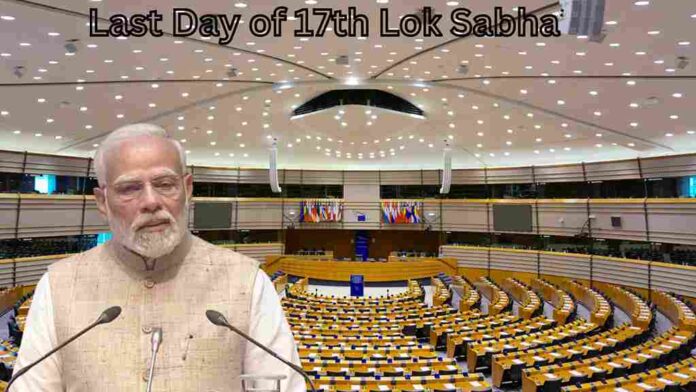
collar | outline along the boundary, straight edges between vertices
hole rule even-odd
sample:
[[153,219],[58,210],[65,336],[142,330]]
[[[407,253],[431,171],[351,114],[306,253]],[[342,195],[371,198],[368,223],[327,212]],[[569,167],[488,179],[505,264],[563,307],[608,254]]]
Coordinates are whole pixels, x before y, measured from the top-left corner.
[[192,243],[192,234],[187,230],[182,240],[174,249],[171,253],[158,258],[150,258],[142,256],[136,253],[122,245],[112,240],[105,244],[107,250],[116,261],[122,267],[129,273],[141,276],[155,276],[163,273],[173,267],[180,266],[191,249]]

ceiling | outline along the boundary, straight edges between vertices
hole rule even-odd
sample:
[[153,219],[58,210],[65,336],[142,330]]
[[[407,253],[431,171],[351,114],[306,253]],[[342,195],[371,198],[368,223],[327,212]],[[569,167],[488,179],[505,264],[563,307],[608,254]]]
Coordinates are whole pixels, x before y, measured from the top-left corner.
[[[553,1],[535,0],[464,1],[364,0],[357,9],[371,18],[369,38],[338,38],[329,30],[324,38],[296,39],[291,30],[299,21],[289,21],[282,37],[254,38],[243,24],[228,47],[195,35],[190,37],[90,38],[87,15],[94,6],[102,17],[159,10],[169,22],[172,8],[189,7],[199,13],[242,14],[245,23],[256,13],[270,14],[277,5],[289,6],[290,12],[303,7],[348,8],[345,2],[336,0],[254,1],[92,0],[0,0],[0,149],[80,156],[90,156],[104,135],[123,124],[146,121],[160,124],[184,144],[190,165],[268,167],[268,148],[277,139],[280,169],[434,169],[442,166],[442,148],[451,145],[454,168],[534,165],[605,160],[696,152],[696,2],[608,0],[605,18],[606,39],[598,44],[583,37],[458,39],[449,33],[448,16],[442,22],[443,38],[379,38],[379,8],[389,7],[392,21],[427,4],[446,15],[459,5],[480,13],[490,13],[495,5],[510,10],[521,5],[531,10],[553,5]],[[379,88],[408,100],[426,112],[423,120],[384,110],[360,106],[339,107],[291,120],[291,110],[317,95],[336,88]],[[76,54],[66,54],[65,41],[76,39]],[[693,60],[683,70],[677,67],[678,56]],[[336,65],[336,56],[349,55],[350,65]],[[25,67],[21,79],[13,73],[17,66]],[[469,67],[467,75],[457,72],[462,63]],[[236,78],[227,75],[231,67],[239,70]],[[164,31],[171,31],[170,23],[163,23]]]

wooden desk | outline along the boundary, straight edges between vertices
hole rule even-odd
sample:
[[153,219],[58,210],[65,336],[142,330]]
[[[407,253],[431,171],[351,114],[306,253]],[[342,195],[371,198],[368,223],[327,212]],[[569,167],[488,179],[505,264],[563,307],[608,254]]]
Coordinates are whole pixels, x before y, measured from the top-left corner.
[[374,262],[328,261],[321,261],[307,260],[285,256],[267,256],[267,261],[264,270],[270,274],[278,270],[283,270],[286,274],[324,280],[349,282],[351,275],[358,274],[363,275],[366,282],[403,281],[436,276],[439,272],[454,276],[457,272],[457,259],[446,259],[424,258],[414,261],[404,262],[400,261]]

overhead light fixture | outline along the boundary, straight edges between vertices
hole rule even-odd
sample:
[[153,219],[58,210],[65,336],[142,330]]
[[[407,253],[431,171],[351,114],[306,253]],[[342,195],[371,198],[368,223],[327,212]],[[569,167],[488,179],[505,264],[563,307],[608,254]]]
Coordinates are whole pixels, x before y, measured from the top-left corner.
[[80,41],[77,39],[69,39],[71,40],[67,40],[64,46],[66,53],[74,54],[78,52],[78,49],[76,43]]
[[23,66],[15,66],[13,70],[13,73],[16,77],[21,79],[24,76],[25,72],[25,67]]
[[689,58],[682,56],[681,56],[677,58],[677,68],[681,70],[682,70],[688,67],[689,63]]

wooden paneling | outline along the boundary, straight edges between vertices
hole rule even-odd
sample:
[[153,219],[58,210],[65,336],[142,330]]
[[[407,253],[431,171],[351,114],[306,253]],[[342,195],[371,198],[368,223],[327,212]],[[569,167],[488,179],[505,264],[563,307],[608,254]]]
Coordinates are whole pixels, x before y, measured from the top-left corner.
[[363,274],[365,282],[376,282],[403,281],[411,279],[431,277],[441,272],[449,274],[457,274],[456,260],[424,259],[420,261],[365,262],[328,261],[305,260],[288,256],[283,257],[269,256],[264,269],[270,274],[278,270],[283,270],[286,274],[324,280],[348,282],[352,274]]

